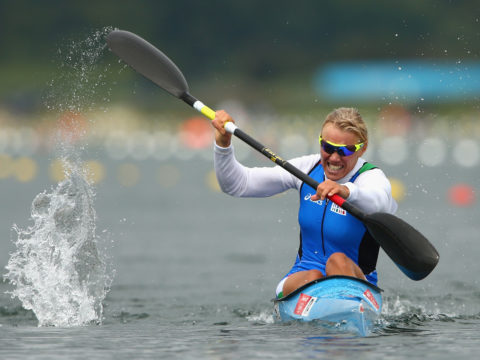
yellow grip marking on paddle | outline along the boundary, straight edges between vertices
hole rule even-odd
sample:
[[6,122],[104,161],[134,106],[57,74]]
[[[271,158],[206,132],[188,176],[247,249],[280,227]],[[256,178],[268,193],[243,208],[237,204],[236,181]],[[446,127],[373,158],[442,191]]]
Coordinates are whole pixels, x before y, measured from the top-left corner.
[[286,162],[282,158],[278,156],[274,153],[268,148],[264,148],[262,152],[266,152],[268,154],[271,161],[276,162],[278,160],[282,162]]
[[215,117],[215,111],[210,108],[207,106],[203,106],[201,109],[201,113],[207,117],[211,120],[213,120]]

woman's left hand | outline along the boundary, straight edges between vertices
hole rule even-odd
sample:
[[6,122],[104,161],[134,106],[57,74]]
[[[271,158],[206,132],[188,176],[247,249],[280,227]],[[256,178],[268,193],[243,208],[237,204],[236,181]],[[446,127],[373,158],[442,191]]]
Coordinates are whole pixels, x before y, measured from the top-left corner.
[[324,200],[328,197],[337,194],[346,200],[350,194],[350,192],[347,186],[339,184],[334,181],[328,179],[318,185],[316,194],[311,197],[311,200],[315,201],[320,200]]

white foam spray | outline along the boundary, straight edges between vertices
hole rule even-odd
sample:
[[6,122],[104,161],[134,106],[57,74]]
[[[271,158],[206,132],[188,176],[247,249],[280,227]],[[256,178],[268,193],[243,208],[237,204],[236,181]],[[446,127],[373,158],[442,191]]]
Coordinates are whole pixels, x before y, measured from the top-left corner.
[[[103,302],[111,284],[114,273],[107,255],[106,241],[96,235],[96,213],[94,207],[94,190],[88,179],[88,174],[84,168],[81,156],[84,147],[79,145],[78,138],[83,136],[84,128],[76,124],[75,116],[71,116],[70,121],[69,133],[59,128],[56,139],[57,156],[63,161],[65,172],[65,179],[49,192],[45,191],[35,197],[31,206],[31,218],[34,224],[25,229],[12,226],[17,237],[13,241],[17,249],[11,256],[6,267],[7,272],[4,276],[15,286],[10,295],[18,298],[25,309],[32,310],[37,317],[39,326],[76,326],[102,322],[103,312]],[[49,85],[56,89],[47,95],[47,107],[52,110],[80,113],[91,108],[96,88],[102,81],[96,83],[89,80],[96,69],[95,64],[105,48],[103,37],[110,29],[105,29],[92,35],[86,40],[71,44],[66,52],[67,71]],[[63,91],[62,96],[55,97],[59,87]]]
[[24,308],[34,312],[39,322],[39,326],[74,326],[101,322],[103,311],[102,302],[106,295],[112,278],[108,269],[106,256],[97,247],[98,239],[95,233],[96,214],[92,204],[94,195],[82,169],[72,164],[67,177],[51,193],[43,192],[37,195],[32,203],[31,214],[34,225],[23,230],[13,226],[18,236],[15,244],[17,249],[11,256],[7,266],[7,277],[15,287],[11,294],[20,300]]

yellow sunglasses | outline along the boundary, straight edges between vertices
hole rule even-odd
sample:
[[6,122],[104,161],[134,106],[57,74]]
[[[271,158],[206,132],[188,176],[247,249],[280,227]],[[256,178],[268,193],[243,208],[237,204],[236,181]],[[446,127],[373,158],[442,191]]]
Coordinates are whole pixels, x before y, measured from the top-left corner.
[[329,154],[334,154],[332,153],[336,152],[341,156],[349,156],[353,154],[364,147],[365,143],[361,143],[353,145],[345,145],[337,144],[324,140],[320,135],[319,140],[319,142],[322,148],[325,152]]

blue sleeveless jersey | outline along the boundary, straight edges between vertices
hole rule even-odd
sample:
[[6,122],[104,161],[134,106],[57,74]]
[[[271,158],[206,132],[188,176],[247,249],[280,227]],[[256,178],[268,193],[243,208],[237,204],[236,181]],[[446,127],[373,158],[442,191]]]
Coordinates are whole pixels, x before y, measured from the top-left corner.
[[[328,259],[334,252],[342,252],[356,263],[363,271],[368,281],[376,285],[377,281],[376,265],[379,249],[378,245],[366,230],[365,226],[357,219],[331,201],[327,200],[312,201],[310,198],[317,192],[307,184],[303,183],[300,190],[300,205],[298,217],[300,228],[300,246],[294,266],[287,275],[300,271],[318,269],[325,275],[325,266]],[[322,164],[318,163],[311,171],[309,175],[319,182],[324,182],[324,172]],[[363,167],[349,180],[353,182],[363,170],[374,168],[366,162]]]

